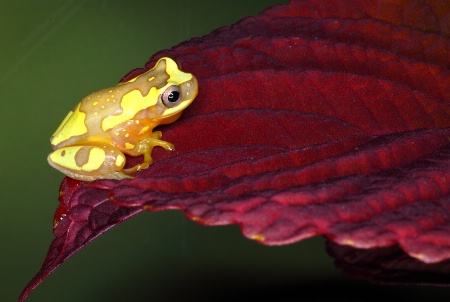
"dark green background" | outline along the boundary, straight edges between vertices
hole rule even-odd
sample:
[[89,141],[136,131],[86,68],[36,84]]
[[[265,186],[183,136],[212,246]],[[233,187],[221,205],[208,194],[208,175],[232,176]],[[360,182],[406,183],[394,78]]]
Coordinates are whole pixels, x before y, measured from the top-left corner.
[[[14,301],[24,286],[39,269],[52,239],[52,218],[57,205],[58,189],[63,175],[47,166],[46,157],[50,151],[49,138],[69,109],[83,97],[91,92],[114,84],[131,69],[142,66],[153,53],[193,37],[201,36],[220,26],[231,24],[245,16],[254,15],[267,6],[288,1],[265,0],[251,1],[238,0],[216,1],[197,0],[173,1],[92,1],[82,0],[26,1],[0,1],[0,32],[1,158],[2,164],[0,206],[0,301]],[[433,302],[445,297],[442,290],[381,287],[343,277],[325,252],[322,237],[283,247],[265,247],[242,237],[237,226],[217,227],[203,227],[188,220],[178,211],[141,214],[110,231],[86,247],[55,272],[30,297],[28,301],[243,301],[259,295],[276,302],[290,296],[292,301],[370,301],[366,298],[399,296],[402,300],[413,297]],[[365,289],[364,294],[357,294],[356,289]]]

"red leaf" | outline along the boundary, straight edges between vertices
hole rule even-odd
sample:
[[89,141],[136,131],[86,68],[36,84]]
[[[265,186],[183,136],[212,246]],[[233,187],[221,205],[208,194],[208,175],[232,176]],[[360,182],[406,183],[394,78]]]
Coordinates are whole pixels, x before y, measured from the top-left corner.
[[411,285],[411,284],[447,286],[450,284],[450,261],[428,264],[408,256],[396,245],[381,248],[369,249],[356,249],[349,246],[339,245],[335,244],[331,241],[327,241],[327,252],[335,258],[336,266],[343,270],[345,274],[349,276],[368,280],[376,283],[392,285]]
[[[206,225],[240,224],[244,235],[267,245],[288,244],[322,233],[336,243],[361,248],[387,247],[397,244],[409,255],[426,262],[437,262],[450,258],[450,63],[448,53],[450,46],[450,7],[446,1],[375,1],[353,0],[317,1],[309,0],[273,7],[257,16],[245,19],[233,26],[220,29],[200,39],[194,39],[157,54],[146,65],[149,69],[162,55],[175,58],[183,69],[195,74],[199,81],[199,96],[176,123],[162,127],[164,139],[174,143],[176,152],[154,149],[155,163],[132,180],[96,182],[74,186],[69,179],[62,184],[63,201],[56,214],[55,238],[42,268],[20,297],[21,301],[53,270],[86,244],[113,226],[143,210],[181,209],[191,219]],[[142,73],[145,69],[135,69],[124,80]]]
[[62,183],[60,189],[60,204],[56,211],[54,221],[54,228],[53,232],[56,238],[53,241],[50,247],[41,269],[32,279],[19,297],[19,301],[23,301],[40,283],[60,265],[87,244],[114,226],[135,215],[143,211],[141,208],[131,207],[120,207],[108,201],[108,191],[116,184],[111,181],[105,181],[101,184],[91,183],[81,183],[70,178],[65,178]]

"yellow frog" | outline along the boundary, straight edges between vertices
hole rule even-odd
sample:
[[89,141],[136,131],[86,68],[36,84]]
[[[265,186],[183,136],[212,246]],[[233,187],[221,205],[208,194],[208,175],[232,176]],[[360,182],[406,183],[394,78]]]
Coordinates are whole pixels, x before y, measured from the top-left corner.
[[[85,181],[90,181],[98,179],[116,179],[131,178],[136,172],[149,166],[152,162],[151,154],[153,147],[160,146],[168,150],[173,150],[174,146],[170,143],[160,140],[161,132],[152,130],[158,125],[171,123],[177,120],[185,108],[193,101],[197,94],[198,86],[196,78],[191,74],[180,71],[177,65],[172,59],[164,57],[157,62],[154,68],[126,82],[93,93],[84,98],[66,117],[51,137],[51,145],[55,151],[48,156],[48,162],[53,167],[72,178]],[[124,169],[126,159],[124,154],[135,156],[143,155],[144,159],[142,163],[130,168]]]

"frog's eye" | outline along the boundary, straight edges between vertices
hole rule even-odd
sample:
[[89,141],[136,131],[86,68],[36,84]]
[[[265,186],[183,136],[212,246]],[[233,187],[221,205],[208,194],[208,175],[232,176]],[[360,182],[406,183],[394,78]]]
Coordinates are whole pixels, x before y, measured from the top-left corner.
[[162,103],[167,107],[170,108],[177,106],[181,101],[181,95],[180,88],[177,86],[174,85],[170,86],[162,93],[161,98]]

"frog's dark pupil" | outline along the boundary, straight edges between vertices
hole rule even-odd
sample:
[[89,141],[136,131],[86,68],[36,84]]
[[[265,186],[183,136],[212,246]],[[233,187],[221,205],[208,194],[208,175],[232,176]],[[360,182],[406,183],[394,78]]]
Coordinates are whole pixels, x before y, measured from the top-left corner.
[[176,91],[172,91],[168,96],[168,101],[171,102],[176,102],[179,98],[179,92]]

